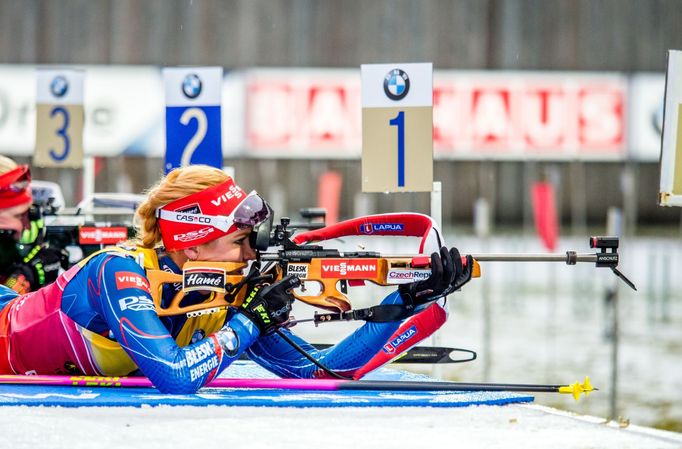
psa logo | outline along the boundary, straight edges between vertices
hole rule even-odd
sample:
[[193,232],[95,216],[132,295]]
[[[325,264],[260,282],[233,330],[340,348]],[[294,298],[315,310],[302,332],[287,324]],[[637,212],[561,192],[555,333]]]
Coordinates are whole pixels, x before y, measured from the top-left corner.
[[225,271],[226,270],[206,267],[194,267],[183,270],[183,291],[189,291],[206,290],[220,292],[225,292]]
[[359,231],[363,234],[370,235],[376,233],[399,233],[404,231],[404,224],[400,223],[365,223],[360,226]]
[[115,274],[116,282],[116,286],[118,290],[133,288],[141,289],[149,293],[150,293],[150,288],[148,280],[142,276],[136,273],[132,272],[119,272]]
[[386,353],[391,354],[395,352],[401,346],[415,336],[418,332],[415,325],[413,325],[395,338],[391,341],[384,345],[383,350]]
[[154,311],[155,309],[152,299],[146,296],[130,296],[119,299],[119,306],[121,311],[127,310],[136,311],[145,311],[149,310]]

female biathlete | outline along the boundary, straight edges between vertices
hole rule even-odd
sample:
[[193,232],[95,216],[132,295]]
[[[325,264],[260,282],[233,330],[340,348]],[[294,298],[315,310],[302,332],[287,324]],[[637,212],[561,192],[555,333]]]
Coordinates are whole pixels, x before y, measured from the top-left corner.
[[[75,374],[117,376],[139,374],[146,375],[161,392],[191,394],[213,379],[244,352],[263,367],[282,377],[306,378],[328,376],[326,372],[292,347],[278,332],[284,333],[332,372],[355,378],[389,360],[381,352],[383,347],[400,329],[401,321],[364,324],[341,342],[325,350],[317,350],[285,327],[293,299],[291,292],[301,282],[290,275],[270,285],[250,284],[243,305],[222,312],[192,317],[182,316],[159,317],[154,306],[145,270],[153,268],[180,274],[187,261],[247,262],[257,257],[248,239],[253,229],[269,217],[270,208],[256,192],[247,193],[220,169],[197,165],[174,170],[156,184],[136,212],[140,225],[137,247],[126,250],[114,248],[93,255],[61,274],[55,282],[32,293],[19,295],[8,288],[0,287],[0,374]],[[433,274],[427,280],[403,285],[384,299],[381,304],[405,304],[415,313],[462,285],[470,276],[462,266],[458,250],[443,248],[432,256]],[[183,304],[194,304],[208,300],[206,292],[192,291],[183,300]],[[165,283],[162,293],[162,304],[174,297],[181,286]]]

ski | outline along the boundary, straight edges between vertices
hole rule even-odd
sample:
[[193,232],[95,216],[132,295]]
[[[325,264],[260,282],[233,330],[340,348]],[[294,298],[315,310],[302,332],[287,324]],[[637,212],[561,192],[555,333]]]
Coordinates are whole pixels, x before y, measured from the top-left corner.
[[[395,359],[390,363],[407,364],[438,364],[461,363],[472,361],[476,359],[477,355],[475,351],[459,348],[431,346],[414,346],[406,351]],[[314,344],[316,349],[321,350],[329,348],[333,344]],[[239,360],[248,360],[247,354],[242,354]],[[463,356],[455,356],[458,354],[466,354]]]
[[[289,379],[233,378],[220,378],[212,380],[205,386],[214,388],[273,389],[317,391],[362,390],[373,391],[440,391],[444,392],[467,391],[492,391],[571,394],[577,401],[582,394],[587,395],[596,389],[591,385],[588,376],[583,383],[577,382],[567,385],[496,383],[474,383],[439,381],[409,381],[363,380],[315,379]],[[152,388],[153,384],[150,380],[144,377],[67,376],[59,375],[0,375],[0,384],[68,386],[95,387]]]

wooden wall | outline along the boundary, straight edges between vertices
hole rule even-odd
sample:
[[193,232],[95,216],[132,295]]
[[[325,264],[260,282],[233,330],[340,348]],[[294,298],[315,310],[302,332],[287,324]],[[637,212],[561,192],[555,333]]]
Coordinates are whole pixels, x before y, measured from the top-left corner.
[[[203,0],[0,0],[0,63],[89,64],[220,65],[229,68],[260,66],[305,67],[357,67],[364,62],[431,61],[437,69],[645,71],[664,72],[667,48],[682,48],[682,0]],[[563,186],[560,203],[565,221],[603,222],[608,206],[623,207],[641,223],[679,223],[679,210],[657,208],[658,166],[652,163],[628,167],[624,164],[591,164],[577,169],[573,164],[558,164]],[[492,203],[497,223],[528,222],[527,195],[520,195],[539,170],[534,164],[512,163],[438,162],[435,168],[436,179],[444,181],[444,222],[470,221],[474,200],[482,195]],[[359,161],[270,161],[238,160],[225,162],[236,166],[246,187],[262,190],[281,188],[289,199],[284,213],[292,214],[300,207],[314,205],[316,197],[315,179],[324,169],[336,169],[345,174],[341,217],[352,216],[357,210],[356,200],[359,190]],[[121,177],[129,177],[132,191],[143,190],[159,176],[161,160],[104,161],[104,171],[97,177],[97,190],[118,190]],[[377,212],[406,209],[428,212],[429,196],[416,194],[393,199],[375,198],[367,202]],[[59,173],[49,170],[36,170],[37,175],[77,185],[80,171]],[[622,179],[627,168],[633,177],[636,198],[628,200]],[[576,169],[584,181],[573,187]],[[581,197],[596,190],[601,195]],[[311,180],[305,186],[294,179]]]
[[682,48],[682,3],[678,0],[0,0],[0,63],[158,64],[171,65],[207,64],[228,67],[265,66],[292,66],[355,67],[364,62],[398,61],[432,61],[436,68],[474,69],[517,69],[659,71],[664,69],[667,48]]

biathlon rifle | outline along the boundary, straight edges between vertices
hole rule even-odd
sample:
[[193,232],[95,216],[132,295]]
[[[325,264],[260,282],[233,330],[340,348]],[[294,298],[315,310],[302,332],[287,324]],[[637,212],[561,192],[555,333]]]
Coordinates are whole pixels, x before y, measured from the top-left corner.
[[[374,251],[361,251],[345,252],[316,245],[300,245],[292,241],[289,218],[282,218],[272,231],[270,225],[252,232],[252,245],[259,249],[258,262],[261,266],[262,277],[271,282],[286,275],[294,275],[301,279],[302,287],[293,291],[294,298],[329,312],[315,314],[313,318],[294,322],[312,321],[316,324],[342,320],[393,321],[390,313],[383,313],[386,306],[374,306],[367,309],[353,309],[346,295],[348,286],[361,284],[366,281],[383,286],[397,285],[427,278],[431,273],[430,256],[425,254],[386,256]],[[237,307],[243,302],[247,283],[253,280],[243,273],[247,265],[243,263],[188,261],[183,268],[183,274],[168,273],[162,270],[148,270],[147,274],[151,287],[151,293],[159,316],[185,314],[192,316],[213,313],[231,306]],[[564,262],[570,266],[580,262],[594,263],[598,267],[608,267],[629,286],[636,290],[635,286],[617,268],[619,257],[617,250],[619,243],[618,237],[590,237],[590,247],[600,250],[590,254],[579,254],[574,251],[568,251],[564,254],[472,254],[473,262],[472,277],[480,277],[481,272],[479,262],[491,261],[540,262]],[[212,291],[211,299],[199,304],[187,305],[180,304],[186,293],[192,291]],[[181,288],[169,304],[161,306],[161,288],[166,283],[182,284]],[[271,247],[279,247],[275,252],[267,252]]]
[[[351,304],[346,295],[348,286],[361,284],[366,281],[382,286],[397,285],[427,278],[431,275],[430,256],[423,254],[386,256],[374,251],[359,251],[345,252],[316,245],[298,245],[291,240],[292,229],[317,228],[308,224],[290,226],[290,220],[286,217],[270,232],[270,226],[253,231],[252,246],[259,249],[258,260],[264,278],[271,282],[284,276],[293,275],[301,279],[301,287],[293,291],[294,298],[332,313],[326,314],[316,314],[315,323],[345,319],[367,319],[368,309],[353,310]],[[243,301],[247,281],[254,282],[242,273],[248,264],[241,263],[189,261],[184,264],[182,275],[158,270],[147,270],[155,305],[160,316],[183,314],[194,316],[217,311],[230,306],[238,307]],[[214,293],[213,298],[201,304],[181,305],[184,294],[191,291],[210,291]],[[182,283],[182,288],[166,307],[161,304],[161,288],[166,283]],[[480,276],[479,265],[475,262],[472,277]],[[395,321],[388,316],[377,320]],[[265,249],[279,247],[277,251],[269,252]],[[267,232],[267,240],[262,236]]]
[[128,195],[108,194],[107,201],[95,198],[90,199],[94,207],[79,206],[69,209],[59,208],[54,204],[55,197],[47,197],[49,193],[41,193],[33,187],[34,202],[31,208],[29,217],[31,221],[39,221],[45,225],[38,243],[46,242],[52,247],[68,250],[70,257],[70,262],[74,263],[108,246],[117,244],[127,240],[135,235],[132,219],[137,202],[127,198]]

